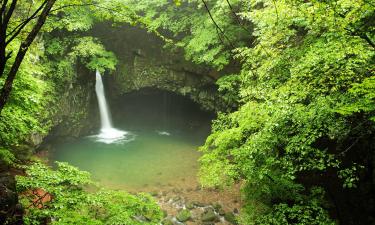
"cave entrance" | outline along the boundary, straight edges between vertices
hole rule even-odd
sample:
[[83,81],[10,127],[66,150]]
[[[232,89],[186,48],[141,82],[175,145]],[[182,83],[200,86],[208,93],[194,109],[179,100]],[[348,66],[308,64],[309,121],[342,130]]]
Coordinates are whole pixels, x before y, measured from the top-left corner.
[[179,134],[180,133],[190,133],[192,135],[197,137],[198,142],[201,142],[202,136],[204,137],[210,132],[210,122],[213,117],[213,113],[201,110],[201,106],[185,96],[178,95],[172,92],[151,88],[145,88],[140,90],[123,95],[112,101],[111,106],[115,123],[122,127],[133,130],[155,130],[167,133]]
[[186,97],[169,92],[147,88],[120,96],[110,102],[110,106],[113,116],[113,123],[116,128],[129,132],[130,138],[123,142],[110,144],[100,143],[89,137],[84,137],[77,140],[58,144],[51,153],[51,161],[65,161],[91,173],[94,179],[103,185],[109,187],[140,191],[158,190],[180,188],[194,188],[198,185],[197,181],[198,161],[200,154],[197,150],[199,146],[203,144],[210,130],[210,124],[214,114],[200,110],[200,106]]

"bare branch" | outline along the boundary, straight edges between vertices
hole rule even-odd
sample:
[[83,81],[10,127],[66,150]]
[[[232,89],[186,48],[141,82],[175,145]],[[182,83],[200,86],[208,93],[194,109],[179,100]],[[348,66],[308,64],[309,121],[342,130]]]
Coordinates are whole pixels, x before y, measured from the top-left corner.
[[18,35],[22,30],[32,19],[36,17],[36,16],[43,8],[46,5],[47,1],[44,1],[38,9],[28,18],[23,22],[21,23],[12,30],[8,35],[8,36],[12,36],[6,41],[6,46],[18,36]]
[[213,17],[210,10],[209,9],[207,4],[205,0],[201,0],[203,3],[205,7],[205,8],[209,15],[211,19],[215,26],[220,32],[227,41],[232,48],[233,49],[235,49],[235,47],[232,43],[230,39],[228,38],[224,32],[216,22]]
[[229,0],[226,0],[227,3],[229,7],[237,22],[240,26],[243,29],[250,34],[252,33],[243,25],[243,24],[237,14],[234,10],[232,5],[231,4]]

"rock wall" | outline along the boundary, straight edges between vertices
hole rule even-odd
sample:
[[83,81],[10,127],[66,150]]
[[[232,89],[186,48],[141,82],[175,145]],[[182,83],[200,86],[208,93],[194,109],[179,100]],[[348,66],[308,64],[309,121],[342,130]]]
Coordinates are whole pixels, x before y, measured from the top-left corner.
[[203,109],[212,111],[217,109],[221,103],[217,101],[217,88],[215,84],[215,79],[209,69],[191,63],[184,59],[182,52],[176,51],[172,51],[163,47],[164,43],[160,38],[139,28],[124,26],[114,28],[107,24],[99,24],[94,29],[94,35],[100,39],[108,49],[114,52],[118,58],[119,62],[115,72],[108,76],[107,83],[109,86],[109,95],[114,98],[127,93],[139,90],[143,88],[155,88],[170,91],[190,98],[201,105]]
[[[182,52],[164,48],[164,42],[159,38],[143,29],[129,26],[114,27],[110,24],[102,23],[94,27],[92,34],[100,39],[108,50],[114,51],[118,59],[118,64],[116,70],[104,76],[107,97],[115,100],[122,95],[145,88],[155,88],[173,92],[189,98],[196,102],[204,109],[210,111],[217,111],[223,107],[217,92],[215,71],[194,64],[184,59]],[[77,66],[77,78],[69,84],[64,85],[63,89],[59,90],[58,101],[49,107],[53,110],[51,122],[52,128],[48,135],[39,133],[31,134],[28,142],[29,146],[38,147],[54,138],[73,138],[88,134],[100,125],[97,121],[99,117],[97,108],[95,92],[95,74],[82,67]]]
[[56,139],[68,139],[80,137],[80,136],[89,134],[95,128],[100,125],[91,121],[97,121],[96,117],[98,117],[95,93],[95,74],[81,67],[76,70],[76,77],[72,82],[62,85],[63,89],[58,90],[57,101],[52,103],[50,106],[51,114],[51,119],[47,122],[51,124],[51,129],[47,134],[41,133],[37,133],[31,134],[28,141],[28,145],[33,149],[38,148],[42,149],[47,147],[49,141]]
[[97,116],[97,109],[95,91],[95,73],[88,71],[83,68],[77,69],[77,77],[74,82],[70,83],[65,90],[61,92],[59,99],[55,107],[58,108],[52,120],[54,124],[54,127],[49,135],[53,135],[63,137],[77,137],[88,134],[91,130],[100,124],[92,123],[92,121],[98,121],[94,118]]

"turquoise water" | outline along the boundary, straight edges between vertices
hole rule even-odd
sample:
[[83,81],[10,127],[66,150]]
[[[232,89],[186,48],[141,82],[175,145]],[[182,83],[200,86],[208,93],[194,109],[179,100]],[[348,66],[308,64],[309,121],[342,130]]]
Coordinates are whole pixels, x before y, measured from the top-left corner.
[[165,92],[149,91],[128,95],[111,104],[111,109],[114,115],[114,124],[116,128],[128,132],[126,139],[117,143],[109,144],[98,142],[96,136],[83,137],[74,141],[56,144],[50,154],[50,161],[62,161],[67,162],[91,173],[93,178],[101,184],[114,188],[138,189],[195,184],[200,154],[197,150],[203,143],[210,130],[211,115],[200,110],[197,105],[183,98]]

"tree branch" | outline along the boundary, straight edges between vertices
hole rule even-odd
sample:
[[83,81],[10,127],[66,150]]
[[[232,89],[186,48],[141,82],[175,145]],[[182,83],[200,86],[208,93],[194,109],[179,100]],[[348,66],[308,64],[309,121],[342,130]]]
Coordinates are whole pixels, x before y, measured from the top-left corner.
[[17,3],[17,0],[12,0],[11,4],[9,8],[8,12],[6,12],[5,17],[4,15],[2,26],[5,26],[5,30],[7,26],[11,17],[12,17],[14,11]]
[[350,146],[340,153],[338,154],[341,155],[345,155],[345,153],[349,151],[351,148],[352,150],[352,146],[353,148],[358,142],[360,138],[359,136]]
[[243,29],[250,34],[252,33],[245,27],[244,26],[241,21],[237,14],[235,12],[229,0],[226,0],[227,3],[230,9],[230,10],[234,16],[237,22],[240,26]]
[[51,12],[59,11],[59,10],[70,7],[83,6],[98,6],[98,4],[92,3],[87,3],[85,4],[74,4],[64,5],[62,6],[51,10]]
[[349,32],[349,34],[353,36],[357,36],[366,41],[371,47],[375,49],[375,44],[373,40],[368,36],[366,32],[361,33],[359,32],[354,31],[348,28],[344,28],[345,30]]
[[230,39],[228,38],[224,32],[216,22],[213,17],[210,10],[209,9],[207,4],[205,0],[201,0],[204,5],[206,10],[208,13],[210,17],[210,18],[214,24],[218,31],[219,30],[220,32],[227,41],[233,50],[234,48],[235,50],[235,46],[232,43]]
[[6,7],[8,0],[4,0],[4,3],[3,1],[0,13],[0,23],[2,26],[3,22],[3,18],[5,17],[5,13]]
[[53,5],[55,4],[56,0],[46,0],[47,3],[43,9],[43,10],[38,18],[38,20],[31,31],[26,38],[21,44],[14,62],[7,77],[3,86],[1,90],[0,99],[0,114],[6,103],[10,95],[11,89],[12,91],[13,82],[15,78],[21,64],[30,46],[41,29],[44,24],[49,13]]
[[47,2],[48,1],[44,1],[38,9],[28,18],[23,22],[21,23],[12,30],[8,35],[8,36],[12,36],[6,41],[6,46],[18,36],[18,35],[27,24],[41,11]]
[[367,43],[375,49],[375,44],[373,40],[369,37],[367,33],[363,33],[365,34],[360,35],[361,38],[367,41]]

